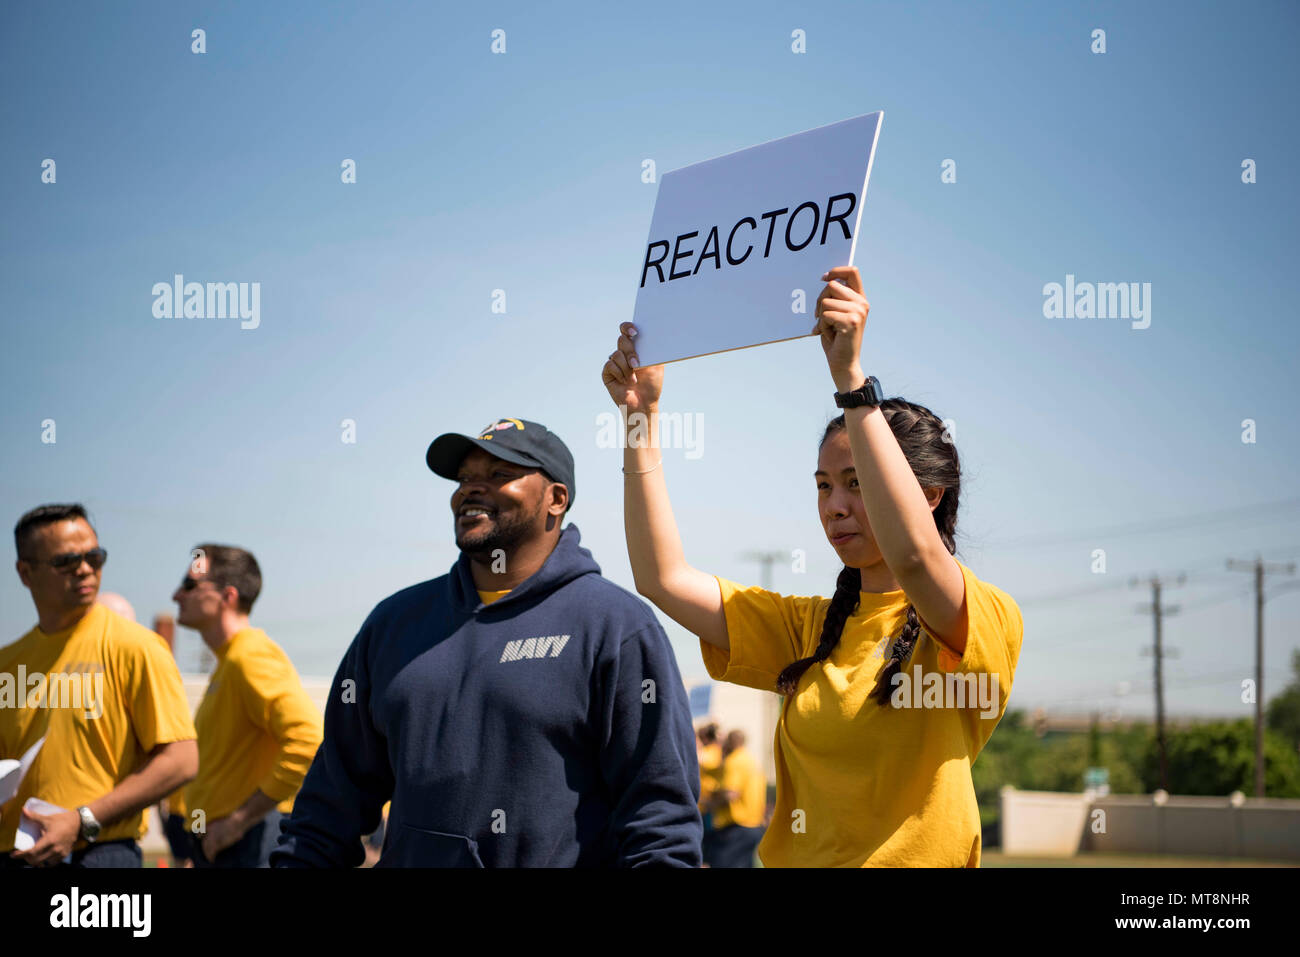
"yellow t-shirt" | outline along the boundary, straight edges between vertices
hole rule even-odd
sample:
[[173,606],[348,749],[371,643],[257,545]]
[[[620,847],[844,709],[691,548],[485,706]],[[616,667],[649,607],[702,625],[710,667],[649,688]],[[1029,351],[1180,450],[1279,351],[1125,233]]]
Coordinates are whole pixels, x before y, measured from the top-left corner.
[[478,596],[483,603],[489,605],[510,593],[511,589],[504,590],[491,590],[487,591],[481,590],[477,590]]
[[174,792],[166,796],[164,800],[167,802],[168,815],[178,815],[184,817],[188,817],[185,805],[185,795],[188,785],[183,785]]
[[203,810],[206,824],[232,813],[257,789],[278,802],[279,811],[288,813],[323,737],[323,717],[303,688],[298,675],[285,652],[258,628],[245,628],[234,635],[216,652],[217,664],[195,716],[200,758],[199,774],[186,788],[184,801],[189,827],[194,827],[194,811]]
[[[902,667],[909,684],[894,687],[894,699],[906,699],[907,707],[883,706],[868,698],[887,659],[886,647],[905,622],[907,601],[903,591],[865,593],[827,661],[807,669],[794,695],[785,698],[774,741],[777,793],[774,815],[758,850],[764,866],[979,866],[980,824],[970,767],[1005,711],[1023,635],[1023,620],[1017,604],[1005,592],[981,581],[959,561],[965,584],[965,606],[954,640],[965,631],[965,653],[959,657],[933,637],[924,621],[910,660]],[[712,678],[772,691],[783,667],[814,652],[831,599],[785,596],[719,579],[731,653],[700,641],[704,662]],[[967,699],[967,707],[955,707],[957,690]]]
[[752,828],[762,826],[766,802],[766,781],[752,754],[743,746],[730,753],[722,762],[721,777],[721,789],[738,793],[738,798],[719,807],[714,814],[714,826],[718,828],[733,825]]
[[708,799],[721,785],[722,764],[721,745],[716,743],[701,748],[697,747],[697,753],[700,770],[701,782],[699,808],[703,812]]
[[[140,765],[147,754],[159,745],[196,738],[179,670],[168,646],[160,636],[96,603],[74,627],[49,635],[35,627],[16,642],[0,649],[0,758],[19,758],[44,735],[44,743],[15,796],[0,808],[0,853],[12,851],[23,803],[34,796],[69,810],[90,803],[110,792]],[[139,839],[146,831],[143,811],[104,826],[98,840]]]

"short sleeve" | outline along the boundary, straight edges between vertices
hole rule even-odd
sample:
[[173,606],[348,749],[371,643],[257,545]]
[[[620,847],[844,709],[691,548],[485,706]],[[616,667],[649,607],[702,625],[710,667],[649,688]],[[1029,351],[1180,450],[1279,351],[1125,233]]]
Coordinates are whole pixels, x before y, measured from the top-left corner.
[[126,698],[135,735],[143,751],[150,752],[160,745],[185,740],[191,740],[197,737],[178,667],[170,650],[162,639],[148,631],[141,636],[124,640],[121,644],[130,659],[123,662],[124,684],[128,691]]
[[825,598],[787,596],[754,587],[746,587],[717,576],[728,631],[729,651],[701,640],[700,645],[704,663],[710,676],[714,679],[775,692],[778,675],[792,662],[810,653],[808,636],[816,633],[816,619],[824,615]]
[[247,715],[252,723],[275,739],[279,752],[274,766],[258,788],[273,800],[284,801],[297,793],[323,737],[323,718],[303,687],[287,657],[277,648],[258,648],[241,659],[237,679]]
[[979,712],[976,737],[977,750],[983,746],[1006,708],[1023,639],[1023,617],[1017,603],[1001,589],[980,580],[964,564],[958,563],[962,571],[965,587],[963,609],[954,639],[965,636],[965,650],[960,656],[936,636],[918,612],[921,626],[938,647],[938,663],[943,672],[954,673],[987,674],[990,688],[996,683],[997,711],[993,714],[991,708]]

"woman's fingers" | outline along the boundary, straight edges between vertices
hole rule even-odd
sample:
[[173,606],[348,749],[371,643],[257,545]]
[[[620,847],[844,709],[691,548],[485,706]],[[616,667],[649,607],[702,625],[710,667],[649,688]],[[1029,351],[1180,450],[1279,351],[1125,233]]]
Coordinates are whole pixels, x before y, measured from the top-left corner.
[[[828,270],[823,276],[823,280],[838,280],[851,291],[863,296],[863,289],[859,270],[852,266],[839,266]],[[831,286],[836,285],[832,281]]]
[[819,296],[817,301],[819,305],[823,303],[836,303],[840,304],[851,303],[870,307],[864,296],[838,283],[830,283],[823,290]]
[[832,331],[836,333],[849,333],[856,327],[861,325],[861,318],[855,314],[836,310],[824,310],[819,317],[819,330]]
[[633,367],[629,364],[627,356],[620,350],[617,350],[611,354],[610,359],[618,368],[624,377],[622,381],[629,382],[635,381],[634,378]]
[[612,356],[602,368],[602,381],[607,384],[612,382],[616,382],[620,384],[626,384],[626,380],[622,372],[614,362]]
[[636,368],[640,365],[636,356],[635,343],[625,335],[621,335],[618,341],[618,348],[628,362],[629,367]]
[[833,312],[853,317],[858,321],[865,321],[870,307],[866,299],[845,286],[832,282],[822,292],[816,301],[815,315],[819,317],[829,312]]

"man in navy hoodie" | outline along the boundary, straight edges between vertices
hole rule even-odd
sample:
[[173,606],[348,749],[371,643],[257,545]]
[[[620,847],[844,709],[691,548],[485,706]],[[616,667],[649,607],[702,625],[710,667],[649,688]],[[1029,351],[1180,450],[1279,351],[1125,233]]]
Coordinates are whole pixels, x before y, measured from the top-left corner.
[[430,470],[457,483],[451,502],[459,559],[447,575],[404,589],[381,602],[371,613],[341,662],[327,703],[324,738],[271,858],[272,866],[356,867],[364,860],[362,837],[377,830],[384,802],[392,800],[379,866],[700,866],[699,770],[688,701],[668,639],[646,603],[603,578],[575,525],[560,526],[575,496],[572,455],[560,439],[539,423],[504,418],[474,437],[450,433],[434,439],[425,457]]

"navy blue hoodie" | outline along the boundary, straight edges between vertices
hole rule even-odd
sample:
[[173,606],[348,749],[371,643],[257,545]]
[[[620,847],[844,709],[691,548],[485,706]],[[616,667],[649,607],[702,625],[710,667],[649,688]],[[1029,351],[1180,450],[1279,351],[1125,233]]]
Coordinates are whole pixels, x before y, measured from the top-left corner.
[[361,836],[376,831],[384,802],[392,802],[379,866],[699,866],[700,856],[699,774],[688,700],[668,639],[647,604],[602,577],[576,526],[568,525],[541,570],[490,606],[481,603],[464,553],[449,574],[405,589],[382,601],[369,616],[341,662],[327,703],[324,738],[282,831],[272,866],[356,867],[364,858]]

